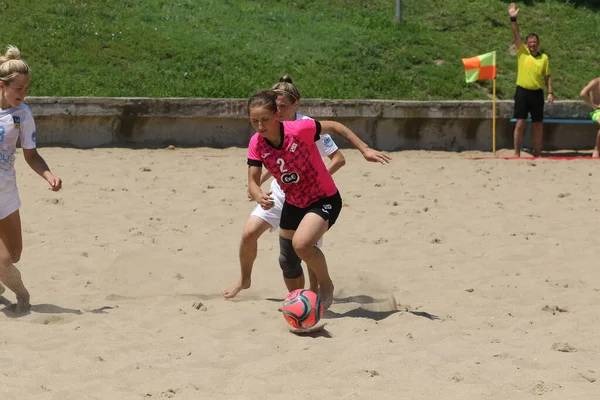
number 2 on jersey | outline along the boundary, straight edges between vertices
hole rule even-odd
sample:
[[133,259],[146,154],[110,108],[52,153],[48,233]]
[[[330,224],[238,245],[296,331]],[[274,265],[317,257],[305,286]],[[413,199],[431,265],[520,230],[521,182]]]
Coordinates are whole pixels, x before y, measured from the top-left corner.
[[287,169],[285,167],[285,162],[282,158],[278,158],[276,161],[276,162],[280,167],[280,172],[283,173],[287,172]]

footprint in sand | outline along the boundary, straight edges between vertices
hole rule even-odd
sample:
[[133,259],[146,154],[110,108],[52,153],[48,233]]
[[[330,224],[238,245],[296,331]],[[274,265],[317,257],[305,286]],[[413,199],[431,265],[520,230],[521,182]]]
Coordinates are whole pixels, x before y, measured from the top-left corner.
[[556,315],[556,313],[567,313],[569,309],[565,308],[561,308],[557,306],[556,305],[551,307],[552,306],[545,305],[542,309],[542,311],[550,312],[554,315]]
[[65,317],[53,315],[51,316],[44,316],[35,319],[31,322],[43,325],[61,325],[69,322]]
[[62,198],[43,198],[37,201],[44,202],[49,204],[58,205],[64,205],[64,200],[63,202]]
[[531,388],[530,392],[535,395],[540,396],[544,394],[545,393],[553,391],[554,389],[561,388],[561,386],[557,384],[551,383],[547,383],[543,381],[539,381]]

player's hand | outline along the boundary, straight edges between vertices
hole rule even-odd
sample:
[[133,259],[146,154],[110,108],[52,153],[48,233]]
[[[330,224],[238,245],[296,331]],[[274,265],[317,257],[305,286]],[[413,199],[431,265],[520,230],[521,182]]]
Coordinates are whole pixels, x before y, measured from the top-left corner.
[[62,182],[61,178],[51,175],[46,178],[50,186],[47,190],[58,191],[62,188]]
[[548,102],[548,104],[553,104],[554,98],[553,94],[548,94],[547,98]]
[[274,200],[271,196],[272,192],[266,192],[268,193],[263,193],[259,201],[260,202],[258,202],[262,209],[267,210],[271,209],[274,205]]
[[518,15],[519,9],[517,8],[516,7],[514,3],[510,3],[510,4],[508,7],[508,12],[510,17],[516,18]]
[[363,156],[367,161],[372,162],[378,162],[384,164],[388,163],[392,160],[391,159],[386,153],[372,149],[368,148],[363,152]]

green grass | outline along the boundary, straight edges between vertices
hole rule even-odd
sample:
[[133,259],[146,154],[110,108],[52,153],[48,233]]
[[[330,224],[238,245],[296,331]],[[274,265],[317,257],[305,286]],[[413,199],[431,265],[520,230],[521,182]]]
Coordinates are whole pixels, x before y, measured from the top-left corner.
[[[500,0],[403,0],[403,23],[395,24],[395,0],[13,0],[0,0],[2,20],[1,42],[17,45],[33,70],[31,96],[112,96],[244,98],[259,88],[270,87],[282,74],[291,73],[305,98],[433,100],[490,99],[492,86],[489,80],[466,85],[461,59],[496,50],[498,70],[497,95],[498,99],[510,99],[514,92],[516,60],[511,51],[512,36],[506,9],[509,2]],[[600,0],[528,1],[517,3],[520,10],[519,22],[523,36],[532,30],[540,35],[542,48],[550,57],[555,96],[559,99],[576,99],[580,89],[592,78],[600,75]]]

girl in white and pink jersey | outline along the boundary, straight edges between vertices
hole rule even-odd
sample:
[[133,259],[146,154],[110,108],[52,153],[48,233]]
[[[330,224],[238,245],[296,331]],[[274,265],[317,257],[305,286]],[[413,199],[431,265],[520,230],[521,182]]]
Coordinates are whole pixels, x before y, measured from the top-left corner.
[[[56,191],[60,190],[62,183],[61,179],[53,175],[44,160],[36,151],[35,124],[28,106],[22,103],[27,93],[30,80],[29,67],[20,57],[20,51],[15,47],[9,46],[4,56],[0,56],[0,281],[15,293],[17,302],[14,308],[16,312],[27,312],[30,307],[30,296],[22,281],[21,274],[14,264],[19,261],[22,250],[22,236],[19,209],[21,204],[18,193],[14,167],[16,144],[19,139],[25,159],[31,168],[48,182],[51,190]],[[0,294],[5,290],[0,283]]]
[[[253,265],[257,257],[258,239],[268,230],[274,231],[279,227],[283,205],[285,201],[285,194],[275,179],[270,184],[270,194],[274,202],[273,207],[267,210],[257,205],[249,217],[244,227],[239,249],[240,277],[236,284],[229,289],[222,290],[222,295],[226,298],[234,298],[241,290],[250,288]],[[289,75],[285,75],[271,88],[277,95],[276,101],[281,121],[290,121],[311,118],[296,112],[300,104],[301,95]],[[328,157],[331,161],[327,166],[328,173],[333,174],[345,165],[345,158],[329,135],[322,135],[316,143],[321,158]],[[299,276],[283,276],[284,282],[289,292],[305,287],[305,277],[301,270]],[[318,288],[317,278],[309,270],[310,290],[317,292]],[[261,177],[261,185],[271,177],[270,172],[264,171]],[[279,258],[285,261],[287,258],[287,254],[281,254]],[[320,248],[323,242],[321,238],[315,245]]]
[[277,94],[272,91],[262,91],[253,95],[248,102],[248,110],[251,123],[257,132],[250,140],[248,152],[248,193],[264,209],[269,210],[273,205],[273,200],[269,193],[263,193],[260,187],[262,165],[272,174],[286,195],[282,211],[280,226],[280,247],[285,259],[279,261],[285,276],[292,277],[301,271],[300,260],[305,261],[310,271],[315,275],[318,282],[318,293],[326,309],[332,304],[334,288],[323,253],[315,244],[335,222],[341,210],[342,200],[333,179],[327,170],[320,156],[315,143],[324,132],[336,134],[350,141],[363,155],[367,161],[386,163],[391,160],[387,154],[371,149],[348,128],[338,122],[307,119],[281,122],[276,102]]

